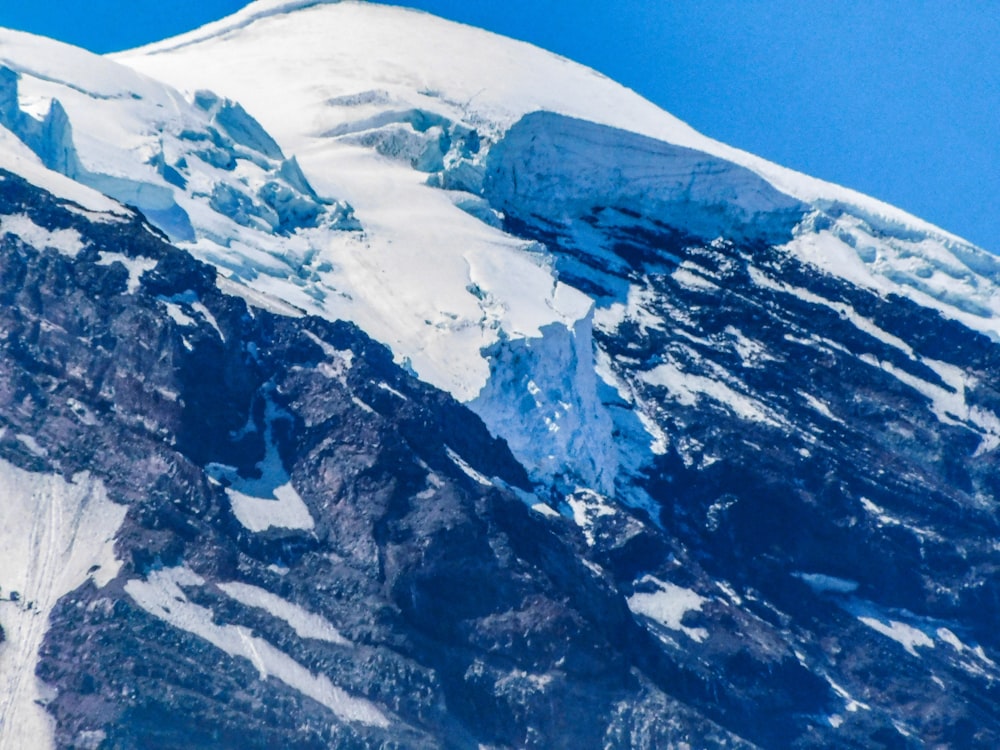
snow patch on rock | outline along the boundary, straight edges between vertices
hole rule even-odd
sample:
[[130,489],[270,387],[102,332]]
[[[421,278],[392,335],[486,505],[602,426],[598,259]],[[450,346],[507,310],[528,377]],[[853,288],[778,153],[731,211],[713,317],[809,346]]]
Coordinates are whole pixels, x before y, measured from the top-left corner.
[[133,294],[140,289],[142,275],[156,267],[157,263],[155,259],[140,257],[131,258],[123,254],[115,252],[102,251],[99,255],[97,265],[110,265],[114,263],[120,263],[125,267],[129,274],[127,285],[128,293]]
[[289,418],[269,399],[265,411],[265,456],[255,467],[260,476],[256,478],[243,477],[231,467],[215,464],[206,467],[210,475],[216,479],[227,483],[226,492],[231,502],[233,513],[242,525],[253,532],[262,532],[272,528],[299,530],[310,530],[314,528],[315,522],[307,506],[292,484],[274,441],[273,424],[276,419]]
[[49,230],[34,223],[26,214],[0,216],[0,234],[9,234],[17,237],[26,244],[39,249],[51,248],[73,259],[85,246],[78,231],[72,228],[66,229]]
[[349,645],[349,641],[344,638],[335,627],[324,618],[259,587],[239,582],[231,582],[217,584],[222,591],[232,598],[247,606],[262,609],[291,626],[299,637],[319,640],[339,645]]
[[142,609],[173,626],[202,638],[231,656],[248,660],[257,670],[262,681],[273,677],[305,696],[327,707],[340,719],[384,728],[390,724],[387,716],[370,701],[352,696],[334,684],[324,675],[317,675],[288,655],[242,626],[216,624],[211,610],[189,601],[182,587],[203,586],[205,580],[184,566],[151,571],[145,580],[132,579],[125,586],[125,591]]
[[684,625],[682,621],[688,612],[699,612],[708,600],[695,592],[672,583],[663,581],[647,574],[636,583],[637,588],[652,589],[651,591],[637,591],[627,599],[628,608],[634,613],[650,620],[670,630],[682,632],[693,640],[700,643],[708,638],[708,631],[703,628],[694,628]]

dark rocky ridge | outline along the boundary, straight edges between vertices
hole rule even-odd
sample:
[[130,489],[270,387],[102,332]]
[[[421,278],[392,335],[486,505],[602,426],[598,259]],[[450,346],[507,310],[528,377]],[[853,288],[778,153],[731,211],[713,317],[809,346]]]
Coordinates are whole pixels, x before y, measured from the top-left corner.
[[[997,450],[979,450],[987,435],[965,414],[936,414],[928,392],[957,393],[941,372],[963,373],[965,403],[997,412],[1000,344],[899,295],[879,295],[803,263],[775,239],[791,226],[780,211],[767,239],[726,215],[718,219],[720,238],[711,241],[692,233],[684,205],[657,210],[658,196],[628,185],[601,193],[614,180],[582,179],[572,155],[586,143],[600,152],[589,172],[637,162],[650,173],[672,174],[688,157],[651,140],[547,113],[526,116],[489,155],[484,194],[511,232],[546,243],[563,280],[594,296],[599,308],[628,304],[629,288],[643,309],[619,316],[597,315],[595,346],[607,354],[615,375],[670,439],[668,451],[651,463],[642,481],[661,509],[660,520],[685,556],[709,574],[694,587],[704,593],[716,581],[729,582],[743,601],[729,600],[775,627],[775,634],[815,676],[828,676],[872,710],[848,712],[834,739],[820,739],[808,720],[785,739],[794,746],[869,747],[994,747],[1000,740],[996,662],[1000,556],[995,545],[1000,495]],[[717,666],[746,659],[746,645],[718,648],[752,632],[723,608],[692,620],[711,634],[702,646],[684,640],[677,647]],[[989,658],[971,666],[944,641],[915,655],[859,621],[863,615],[887,628],[897,620],[926,635],[946,627],[986,649]],[[728,399],[684,395],[683,386],[658,384],[652,373],[665,364],[671,372],[723,385]],[[655,547],[626,557],[626,567],[602,559],[624,588],[628,579],[662,564],[663,552]],[[853,591],[818,590],[802,577],[818,574],[857,584]],[[701,226],[710,207],[693,205],[694,226]],[[835,221],[842,207],[811,219],[818,225]],[[849,732],[859,718],[884,726]],[[809,712],[792,708],[784,719],[794,724]],[[896,229],[873,224],[868,230],[886,237]],[[771,694],[749,699],[760,709],[775,696]]]
[[[583,546],[571,524],[532,513],[509,487],[525,487],[525,472],[469,411],[395,367],[388,352],[349,324],[276,316],[218,292],[212,270],[169,245],[138,216],[120,221],[92,220],[9,173],[0,180],[0,215],[25,214],[41,228],[78,230],[84,247],[74,258],[4,235],[0,252],[0,425],[9,428],[0,442],[0,457],[30,471],[59,473],[68,479],[85,470],[103,481],[112,499],[129,507],[115,547],[123,565],[118,577],[101,590],[89,583],[62,599],[53,612],[37,673],[56,693],[47,707],[56,720],[59,748],[294,747],[658,746],[684,738],[703,744],[742,743],[686,702],[690,687],[668,696],[673,666],[662,662],[654,641],[637,626],[611,580],[590,571],[580,559]],[[391,718],[388,729],[339,721],[329,710],[276,679],[260,680],[253,665],[149,613],[126,590],[127,584],[184,565],[206,581],[183,589],[190,602],[210,610],[216,625],[239,625],[352,695],[367,698]],[[253,533],[241,524],[211,467],[222,463],[251,478],[268,450],[268,434],[316,524],[311,530],[274,529]],[[300,637],[281,620],[229,598],[215,583],[248,582],[325,617],[354,645],[346,646]],[[129,294],[129,269],[121,262],[99,263],[102,252],[156,261]],[[331,378],[329,349],[350,353],[351,365]],[[450,458],[449,449],[494,483],[485,487]],[[13,434],[32,435],[41,451],[29,451]],[[269,402],[283,415],[266,425]]]

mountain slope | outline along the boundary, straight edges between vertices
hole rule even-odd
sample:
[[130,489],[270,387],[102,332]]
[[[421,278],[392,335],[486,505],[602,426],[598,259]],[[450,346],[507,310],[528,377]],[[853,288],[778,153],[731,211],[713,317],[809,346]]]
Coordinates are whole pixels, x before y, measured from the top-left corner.
[[[363,264],[339,251],[330,284],[367,302],[333,307],[332,313],[353,319],[411,363],[420,376],[469,401],[484,387],[486,371],[478,350],[497,342],[495,329],[514,339],[550,341],[558,337],[540,335],[545,322],[576,329],[586,307],[574,299],[561,318],[530,313],[534,325],[512,325],[511,319],[540,296],[499,286],[496,271],[484,265],[457,206],[496,226],[504,210],[483,200],[482,183],[487,156],[520,117],[540,109],[642,134],[690,150],[691,161],[666,167],[681,176],[697,161],[745,168],[738,179],[720,175],[702,181],[706,211],[740,193],[775,191],[798,201],[797,231],[783,237],[793,255],[882,294],[901,294],[996,337],[998,264],[992,257],[937,229],[871,199],[790,172],[706,139],[628,90],[580,66],[529,46],[409,10],[352,2],[324,3],[256,3],[218,25],[116,58],[190,90],[207,85],[246,104],[285,147],[296,153],[313,181],[355,206],[368,234]],[[650,185],[656,175],[594,174],[585,163],[600,151],[580,142],[573,165],[565,169],[583,196],[615,189],[614,180]],[[579,439],[592,445],[607,443],[607,422],[598,416],[600,395],[590,392],[577,398]],[[533,466],[573,460],[564,439],[520,458]],[[510,241],[480,225],[485,251],[506,274],[516,275],[512,254],[501,256],[490,246]],[[503,428],[505,406],[480,398],[474,406],[496,433],[516,442]],[[558,403],[542,399],[534,419],[543,423],[565,417]],[[679,193],[661,198],[660,207],[689,212],[693,202]],[[590,345],[557,356],[580,361]],[[703,233],[726,237],[729,227],[702,227]],[[544,371],[526,375],[545,393]],[[426,259],[436,271],[433,280],[420,271]],[[469,308],[469,289],[479,296],[478,310]],[[581,474],[587,484],[600,484],[592,470]],[[485,328],[471,347],[468,333]],[[446,301],[426,310],[427,297]],[[400,243],[421,252],[399,254]],[[680,230],[692,229],[682,217]],[[404,310],[393,302],[406,298]]]
[[[721,611],[705,615],[707,642],[682,622],[632,606],[652,631],[665,636],[672,659],[692,650],[714,664],[748,656],[720,645],[761,627],[725,625],[729,606],[760,614],[750,602],[759,595],[780,613],[773,623],[797,660],[845,700],[828,718],[846,743],[863,702],[868,712],[888,711],[883,737],[960,737],[975,695],[991,689],[994,662],[966,657],[992,641],[983,609],[992,580],[997,415],[997,261],[967,243],[870,199],[793,174],[709,141],[610,81],[538,50],[412,12],[348,2],[316,5],[254,4],[222,34],[207,30],[121,56],[141,69],[190,88],[213,60],[210,84],[263,113],[270,98],[289,105],[266,122],[282,142],[296,145],[307,171],[353,202],[352,176],[376,170],[387,157],[408,165],[466,210],[508,233],[543,243],[558,280],[593,299],[593,322],[572,327],[572,347],[550,327],[541,339],[503,341],[488,349],[491,378],[473,406],[537,477],[552,476],[565,496],[553,502],[583,527],[600,560],[625,588],[678,575],[663,563],[663,547],[647,546],[664,528],[689,570],[697,559],[708,574],[687,579],[703,597],[717,581],[733,594]],[[913,662],[896,680],[946,686],[959,699],[932,721],[921,703],[901,713],[896,686],[874,693],[866,654],[884,647],[887,633]],[[251,63],[251,48],[302,72],[292,92],[269,85],[271,69]],[[609,522],[619,502],[639,508],[641,530]],[[724,669],[733,694],[744,694],[735,675]],[[408,246],[417,258],[425,246],[415,236]],[[990,727],[996,719],[977,714],[972,723]],[[425,220],[439,226],[447,217],[436,213]],[[755,655],[761,670],[775,656]],[[477,49],[477,63],[459,51]]]
[[[606,579],[585,568],[572,535],[524,506],[525,473],[465,408],[394,367],[386,352],[351,325],[275,315],[218,292],[209,268],[167,245],[136,220],[93,220],[8,173],[0,181],[2,215],[79,237],[76,255],[6,233],[0,267],[3,321],[1,456],[9,555],[3,574],[5,628],[3,675],[22,684],[0,700],[4,747],[43,742],[48,719],[29,700],[36,694],[55,721],[51,731],[58,747],[381,747],[388,740],[410,747],[547,744],[557,737],[587,743],[606,732],[630,733],[636,721],[655,737],[671,734],[654,709],[672,702],[640,668],[654,650]],[[678,704],[701,724],[705,738],[726,738],[725,732]],[[26,730],[17,724],[26,710],[40,715]],[[26,531],[30,525],[47,523],[51,508],[53,531]],[[54,567],[68,561],[65,584]],[[79,530],[55,531],[75,518]]]
[[[356,3],[268,1],[190,34],[108,60],[16,32],[4,32],[0,133],[3,338],[0,453],[4,481],[21,488],[12,502],[19,556],[8,576],[27,591],[0,604],[9,643],[0,646],[1,674],[16,686],[0,717],[41,697],[28,727],[49,727],[58,747],[378,747],[995,747],[1000,737],[997,530],[1000,353],[998,261],[954,236],[867,197],[802,176],[711,141],[596,72],[526,45],[404,9]],[[78,520],[100,540],[95,571],[73,550]],[[64,581],[32,573],[32,558],[53,559],[71,559]],[[46,526],[46,510],[77,521]]]

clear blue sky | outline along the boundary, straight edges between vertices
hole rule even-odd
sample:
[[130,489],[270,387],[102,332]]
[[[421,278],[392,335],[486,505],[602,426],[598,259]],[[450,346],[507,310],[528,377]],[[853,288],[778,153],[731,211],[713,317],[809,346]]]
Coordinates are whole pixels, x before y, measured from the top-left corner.
[[[621,0],[412,0],[400,3],[529,41],[584,63],[633,88],[708,135],[783,164],[882,198],[1000,254],[1000,5],[992,0]],[[0,25],[34,31],[101,52],[123,49],[190,29],[240,8],[243,0],[87,0],[7,0],[0,5]]]

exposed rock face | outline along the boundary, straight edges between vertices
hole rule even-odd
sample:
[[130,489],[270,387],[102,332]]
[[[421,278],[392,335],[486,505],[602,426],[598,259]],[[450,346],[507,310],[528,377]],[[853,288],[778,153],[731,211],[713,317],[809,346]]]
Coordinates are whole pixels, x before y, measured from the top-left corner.
[[[628,179],[581,178],[574,155],[602,143],[593,171],[630,164],[644,175],[663,175],[687,157],[657,143],[552,115],[526,117],[490,155],[485,194],[511,231],[546,242],[564,279],[595,296],[594,346],[619,394],[619,435],[627,435],[635,412],[645,412],[652,455],[638,480],[658,508],[657,520],[715,580],[727,582],[729,604],[765,619],[799,662],[845,697],[847,708],[834,718],[841,736],[858,719],[886,725],[871,741],[904,746],[916,741],[985,748],[997,741],[997,718],[994,697],[996,639],[997,503],[1000,349],[996,341],[907,298],[866,289],[804,262],[788,239],[750,237],[746,231],[779,225],[782,212],[742,217],[730,231],[731,207],[717,213],[718,238],[708,243],[694,231],[712,211],[711,205],[684,206],[733,183],[722,169],[706,169],[689,190],[660,198],[663,180],[653,180],[652,193]],[[682,637],[675,650],[720,664],[719,645],[748,637],[745,625],[707,604],[691,622],[707,629],[701,645]],[[662,550],[601,559],[620,579],[656,569]],[[902,247],[913,239],[873,222],[862,229],[871,242]],[[754,671],[775,669],[743,643],[725,659]],[[837,225],[842,213],[834,207],[809,217],[807,231],[821,233]],[[808,744],[809,729],[793,741]]]
[[[2,459],[33,471],[73,477],[84,470],[103,482],[111,499],[129,508],[115,545],[122,569],[102,587],[90,582],[62,599],[53,611],[37,674],[54,691],[49,705],[59,747],[222,747],[532,746],[632,744],[632,737],[666,738],[677,734],[667,680],[653,640],[635,623],[609,577],[589,570],[579,555],[581,542],[563,520],[550,520],[525,506],[526,473],[469,411],[393,366],[388,353],[350,325],[276,316],[218,292],[211,269],[170,246],[140,221],[88,218],[7,173],[0,184],[0,214],[26,217],[36,227],[79,234],[75,256],[5,233],[0,265]],[[730,734],[687,709],[705,742],[721,741]],[[16,435],[33,435],[31,448]]]

